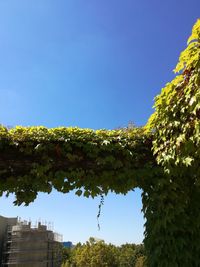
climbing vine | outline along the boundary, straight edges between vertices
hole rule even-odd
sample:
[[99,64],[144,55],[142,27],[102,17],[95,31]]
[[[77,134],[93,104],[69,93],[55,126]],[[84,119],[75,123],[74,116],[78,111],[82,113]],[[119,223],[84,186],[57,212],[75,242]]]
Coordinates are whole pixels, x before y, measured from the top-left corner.
[[200,175],[199,168],[200,148],[199,144],[200,140],[200,21],[199,19],[193,28],[192,34],[188,40],[188,46],[181,54],[177,65],[174,71],[179,73],[174,80],[166,85],[162,90],[160,95],[157,96],[155,100],[155,108],[156,110],[149,120],[147,127],[154,130],[153,150],[158,163],[165,167],[165,170],[169,172],[173,169],[173,175],[177,165],[179,173],[181,168],[191,166],[191,171],[196,174]]
[[89,129],[69,128],[60,128],[48,129],[44,127],[17,127],[9,130],[1,125],[0,130],[0,193],[15,193],[16,197],[15,205],[23,203],[28,204],[36,198],[38,191],[50,193],[53,187],[64,194],[73,189],[79,197],[82,194],[87,197],[91,196],[93,197],[102,193],[107,194],[109,190],[124,194],[135,187],[141,187],[144,180],[148,178],[151,171],[152,167],[156,165],[151,149],[151,134],[145,134],[143,128],[136,128],[129,130],[120,129],[111,131],[103,130],[94,131]]
[[[74,190],[77,195],[92,196],[106,194],[110,191],[124,194],[136,187],[143,189],[142,199],[144,215],[146,219],[145,228],[145,237],[144,241],[147,254],[147,267],[200,267],[200,146],[200,19],[194,26],[186,48],[181,54],[175,70],[177,77],[165,86],[155,100],[155,112],[150,118],[146,126],[138,128],[113,130],[101,130],[95,131],[87,129],[71,128],[60,128],[48,129],[44,127],[17,127],[8,130],[5,126],[0,126],[0,194],[5,194],[15,193],[16,198],[15,204],[28,204],[36,198],[38,191],[51,193],[52,187],[64,193]],[[102,201],[99,208],[101,210]]]
[[200,19],[194,26],[186,48],[181,54],[175,70],[178,74],[174,80],[166,85],[162,90],[160,95],[156,97],[155,106],[155,112],[149,120],[146,129],[153,132],[153,152],[158,164],[163,167],[163,175],[154,177],[151,186],[145,187],[143,194],[143,210],[146,218],[145,231],[145,245],[147,253],[147,258],[148,266],[153,267],[171,266],[176,267],[189,267],[200,266],[200,203],[200,116]]

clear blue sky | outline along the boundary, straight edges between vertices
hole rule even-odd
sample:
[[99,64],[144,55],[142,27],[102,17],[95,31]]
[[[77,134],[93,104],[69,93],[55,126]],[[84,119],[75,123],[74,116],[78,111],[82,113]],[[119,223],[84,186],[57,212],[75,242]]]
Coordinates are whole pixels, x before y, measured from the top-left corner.
[[[0,0],[0,123],[13,126],[18,125],[43,125],[48,127],[65,126],[76,126],[95,129],[104,128],[111,129],[121,126],[126,126],[130,120],[137,125],[144,125],[152,111],[153,100],[165,83],[175,77],[172,71],[175,66],[180,52],[184,49],[193,24],[200,15],[200,0],[170,0],[166,1],[152,0],[123,0],[36,0],[32,1],[22,0]],[[39,219],[54,222],[54,229],[62,233],[66,241],[70,240],[75,243],[79,241],[83,242],[91,236],[102,238],[107,242],[118,244],[129,242],[141,243],[143,238],[143,216],[141,212],[141,203],[140,190],[122,196],[111,194],[106,197],[101,218],[101,231],[98,231],[96,217],[98,210],[99,198],[94,200],[76,197],[73,193],[65,195],[54,192],[50,195],[40,194],[37,200],[28,207],[16,207],[12,205],[13,197],[0,199],[1,214],[5,216],[19,216],[25,219],[31,218],[34,222]]]

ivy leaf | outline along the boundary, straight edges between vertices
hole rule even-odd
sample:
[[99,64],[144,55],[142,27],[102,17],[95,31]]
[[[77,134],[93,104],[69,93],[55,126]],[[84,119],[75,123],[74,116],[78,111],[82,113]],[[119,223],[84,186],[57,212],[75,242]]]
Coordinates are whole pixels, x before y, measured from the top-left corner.
[[194,159],[190,157],[186,157],[183,162],[184,162],[187,167],[190,166],[191,166],[192,163]]
[[82,190],[77,190],[75,193],[76,195],[81,196],[82,194]]

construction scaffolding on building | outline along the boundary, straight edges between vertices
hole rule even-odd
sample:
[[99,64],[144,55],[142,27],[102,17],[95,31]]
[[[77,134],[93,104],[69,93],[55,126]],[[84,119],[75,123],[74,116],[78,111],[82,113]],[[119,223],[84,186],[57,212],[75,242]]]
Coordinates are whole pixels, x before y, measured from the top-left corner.
[[[56,233],[49,229],[47,225],[38,222],[34,227],[31,222],[22,221],[17,218],[11,221],[11,224],[8,223],[10,218],[6,218],[7,220],[7,225],[5,230],[5,224],[3,225],[4,231],[3,241],[1,247],[1,264],[0,266],[5,267],[60,267],[62,259],[62,237],[60,234]],[[0,220],[1,223],[1,217]]]

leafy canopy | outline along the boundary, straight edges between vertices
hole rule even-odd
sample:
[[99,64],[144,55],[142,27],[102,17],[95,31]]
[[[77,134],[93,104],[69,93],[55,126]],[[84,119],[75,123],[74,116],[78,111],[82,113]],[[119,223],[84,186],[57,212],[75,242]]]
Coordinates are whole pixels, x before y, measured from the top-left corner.
[[124,129],[108,131],[109,130],[100,130],[94,131],[89,129],[71,128],[60,128],[48,129],[44,127],[23,127],[19,126],[9,130],[1,125],[0,130],[0,193],[15,193],[16,197],[16,204],[23,203],[28,204],[35,199],[39,191],[50,193],[53,187],[61,192],[65,193],[75,189],[77,195],[91,196],[93,197],[102,193],[107,194],[109,190],[124,194],[135,187],[141,187],[145,177],[148,177],[152,166],[156,164],[151,149],[151,134],[145,134],[143,128]]

